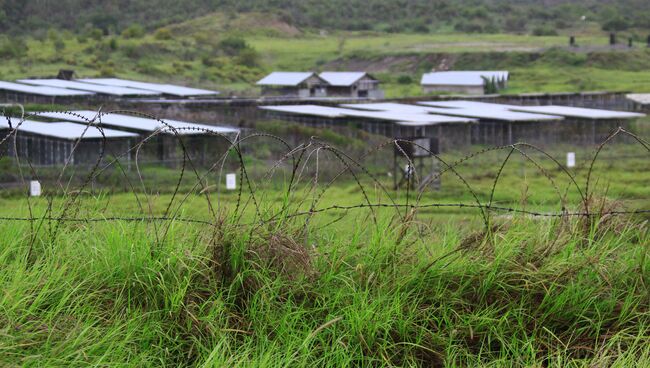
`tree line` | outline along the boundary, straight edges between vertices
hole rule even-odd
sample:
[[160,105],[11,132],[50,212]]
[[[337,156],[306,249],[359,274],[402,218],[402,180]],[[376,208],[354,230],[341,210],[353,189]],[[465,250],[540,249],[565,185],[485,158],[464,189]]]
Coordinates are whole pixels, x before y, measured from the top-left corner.
[[79,31],[89,27],[101,29],[104,33],[121,32],[133,24],[139,24],[150,30],[215,11],[230,12],[269,12],[280,15],[282,20],[297,27],[318,29],[429,33],[443,30],[470,33],[531,33],[539,35],[553,34],[562,29],[580,27],[583,21],[596,22],[605,31],[620,31],[633,28],[650,29],[650,0],[589,0],[577,2],[570,0],[330,0],[99,0],[0,0],[0,28],[3,33],[27,33],[55,28]]

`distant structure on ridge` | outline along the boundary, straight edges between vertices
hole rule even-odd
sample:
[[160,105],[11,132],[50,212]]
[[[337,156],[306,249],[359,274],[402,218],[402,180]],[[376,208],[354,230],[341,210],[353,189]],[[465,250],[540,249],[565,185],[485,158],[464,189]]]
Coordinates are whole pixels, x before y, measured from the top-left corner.
[[496,93],[501,89],[506,88],[509,78],[509,71],[441,71],[422,74],[421,85],[425,93],[448,92],[454,94],[477,95]]

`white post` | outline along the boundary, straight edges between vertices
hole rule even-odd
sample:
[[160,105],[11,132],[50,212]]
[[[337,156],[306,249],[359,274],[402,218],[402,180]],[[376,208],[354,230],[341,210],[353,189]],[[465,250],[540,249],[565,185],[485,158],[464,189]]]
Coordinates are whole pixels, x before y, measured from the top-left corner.
[[567,168],[573,168],[577,165],[576,164],[575,152],[568,152],[567,155],[566,162]]
[[228,173],[230,174],[226,174],[226,189],[229,190],[235,190],[236,188],[236,174],[234,173]]
[[31,181],[30,182],[30,196],[35,197],[37,197],[41,195],[41,185],[39,181],[33,180]]

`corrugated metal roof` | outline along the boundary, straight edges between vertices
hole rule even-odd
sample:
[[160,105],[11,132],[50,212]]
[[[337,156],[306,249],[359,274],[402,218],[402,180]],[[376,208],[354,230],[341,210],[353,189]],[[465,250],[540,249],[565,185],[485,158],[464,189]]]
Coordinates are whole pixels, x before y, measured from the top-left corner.
[[309,72],[273,72],[268,75],[256,83],[258,85],[281,86],[296,86],[300,84],[309,78],[315,75],[315,73]]
[[636,93],[634,94],[627,94],[626,97],[631,100],[635,102],[643,105],[650,104],[650,94],[642,94]]
[[349,104],[345,104],[339,105],[348,108],[375,111],[389,111],[407,113],[420,113],[425,114],[429,113],[429,108],[424,106],[420,106],[407,104],[385,102],[387,103],[371,103]]
[[428,123],[429,125],[445,123],[472,123],[477,121],[475,119],[445,115],[424,114],[416,113],[408,113],[388,111],[368,111],[352,110],[344,114],[347,116],[391,121],[396,122],[411,122]]
[[122,87],[104,86],[93,84],[57,79],[23,79],[18,81],[18,82],[40,86],[45,86],[61,88],[65,88],[73,90],[89,91],[101,94],[120,96],[129,96],[152,95],[160,95],[159,92]]
[[629,112],[624,112],[618,111],[597,109],[563,106],[551,105],[544,106],[521,106],[511,107],[510,109],[514,111],[520,111],[534,113],[538,113],[553,114],[568,117],[590,119],[632,119],[645,116],[645,114]]
[[[68,122],[56,122],[48,123],[26,120],[21,122],[18,117],[12,120],[12,127],[17,129],[18,133],[24,132],[46,136],[56,138],[71,140],[82,139],[122,138],[137,137],[137,134],[109,129],[100,129],[94,126],[89,126],[81,124],[77,124]],[[0,129],[10,129],[9,124],[5,118],[0,121]]]
[[[550,120],[558,120],[562,117],[537,114],[521,113],[509,111],[505,108],[500,108],[499,105],[489,104],[491,107],[473,105],[471,101],[467,101],[468,105],[461,108],[441,108],[395,103],[346,104],[341,106],[350,107],[356,107],[361,109],[385,111],[389,112],[405,114],[435,114],[484,119],[508,121],[527,121]],[[423,101],[422,105],[428,105],[429,103]],[[452,101],[456,103],[461,101]],[[457,105],[463,106],[462,103]]]
[[507,80],[509,77],[509,71],[446,71],[444,72],[438,72],[426,73],[422,75],[421,82],[422,85],[448,85],[471,86],[481,86],[485,83],[483,77],[490,79],[494,78],[498,80]]
[[34,116],[39,116],[57,119],[86,123],[90,120],[94,123],[109,126],[144,132],[154,132],[160,130],[166,133],[175,134],[174,129],[180,129],[176,131],[179,135],[197,135],[206,134],[206,130],[216,133],[225,134],[235,134],[239,132],[239,129],[232,127],[216,126],[192,123],[167,119],[162,119],[166,124],[154,119],[111,113],[103,113],[97,118],[98,112],[89,110],[81,110],[68,113],[58,112],[43,112],[33,113]]
[[455,108],[478,109],[497,109],[506,110],[512,107],[517,107],[514,105],[500,104],[481,102],[477,101],[459,100],[454,100],[450,101],[428,101],[418,102],[418,104],[430,106],[440,107],[447,108]]
[[560,116],[538,113],[517,112],[509,110],[510,105],[506,105],[494,104],[470,101],[448,101],[440,102],[435,101],[431,102],[421,102],[418,104],[429,106],[438,106],[432,107],[427,111],[434,113],[468,117],[491,120],[507,121],[512,122],[537,121],[560,120],[564,118]]
[[4,81],[0,81],[0,89],[9,91],[25,93],[38,95],[55,97],[60,96],[89,96],[95,93],[84,91],[80,91],[61,88],[28,85],[9,82]]
[[346,109],[316,105],[280,105],[278,106],[261,106],[260,109],[275,111],[293,114],[306,115],[334,118],[343,117],[345,116]]
[[389,111],[369,111],[330,107],[315,105],[284,105],[282,106],[262,106],[261,109],[283,112],[293,114],[317,116],[321,117],[338,118],[350,117],[389,121],[396,122],[404,122],[408,121],[413,122],[425,123],[429,125],[441,123],[470,123],[476,121],[473,119],[438,115],[415,113],[408,113]]
[[217,95],[220,92],[210,90],[200,89],[174,85],[170,84],[162,84],[136,81],[114,78],[86,78],[84,79],[78,79],[79,82],[95,84],[107,86],[126,87],[159,92],[164,94],[182,97],[201,96]]
[[364,72],[323,72],[318,75],[330,85],[333,86],[347,87],[351,86],[368,74]]

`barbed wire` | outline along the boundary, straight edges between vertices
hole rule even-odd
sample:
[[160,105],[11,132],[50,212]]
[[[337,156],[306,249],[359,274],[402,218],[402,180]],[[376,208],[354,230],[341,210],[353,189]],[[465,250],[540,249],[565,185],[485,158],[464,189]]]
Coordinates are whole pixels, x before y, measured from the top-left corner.
[[[50,191],[44,195],[47,204],[45,214],[37,215],[35,204],[27,195],[28,216],[0,216],[0,221],[30,222],[32,234],[36,234],[45,222],[56,223],[50,229],[50,236],[55,239],[62,223],[135,222],[153,223],[157,243],[165,240],[174,222],[212,226],[218,225],[222,185],[207,186],[208,179],[216,175],[218,184],[222,182],[227,163],[237,166],[239,178],[234,206],[230,213],[234,226],[259,226],[288,219],[306,217],[305,228],[314,215],[337,211],[368,210],[368,217],[377,225],[376,209],[392,209],[404,222],[412,211],[439,208],[474,210],[479,213],[486,227],[490,227],[492,212],[548,218],[633,215],[650,213],[650,209],[591,210],[589,204],[594,195],[592,184],[595,165],[605,147],[611,144],[617,136],[626,136],[650,154],[650,144],[639,136],[620,127],[610,133],[604,141],[596,147],[589,164],[584,186],[580,185],[575,174],[542,148],[524,142],[481,149],[449,162],[438,154],[414,142],[401,139],[390,139],[369,149],[358,158],[315,137],[294,147],[281,136],[258,132],[243,136],[239,134],[230,136],[209,128],[176,126],[149,114],[125,110],[103,111],[99,109],[92,119],[70,111],[49,111],[50,113],[67,114],[86,125],[83,133],[75,141],[54,182],[57,191]],[[561,210],[547,212],[493,205],[503,172],[516,154],[532,165],[552,188]],[[161,136],[171,138],[180,152],[178,174],[169,199],[160,214],[153,207],[154,190],[149,189],[141,166],[144,149]],[[132,196],[140,214],[118,215],[92,217],[81,214],[83,193],[108,169],[116,169]],[[114,152],[109,149],[102,117],[108,114],[124,114],[153,120],[160,124],[159,128],[142,135],[140,140],[123,152]],[[384,154],[389,149],[414,168],[413,174],[406,175],[406,193],[392,191],[362,162],[373,155]],[[12,144],[20,182],[26,186],[28,176],[33,180],[43,180],[28,156],[20,156],[17,137],[23,133],[20,128],[26,120],[45,117],[44,113],[27,113],[21,105],[21,117],[4,116],[10,127],[8,134],[0,140],[0,147]],[[494,165],[494,177],[488,191],[489,195],[485,202],[458,168],[488,153],[506,151],[506,157]],[[97,156],[78,186],[73,187],[71,179],[64,181],[66,172],[74,169],[73,158],[90,127],[97,128],[101,135]],[[425,203],[424,198],[433,182],[450,172],[471,198],[471,203]],[[261,183],[255,183],[247,168],[248,156],[242,152],[243,147],[259,145],[259,141],[279,145],[283,151],[263,173]],[[206,166],[197,164],[183,138],[189,131],[212,139],[210,143],[221,147],[220,154]],[[327,194],[341,178],[351,179],[362,197],[362,203],[350,205],[336,204],[320,207]],[[288,178],[284,183],[283,204],[274,210],[264,209],[262,185],[269,182],[280,169],[288,166]],[[432,161],[442,165],[437,173],[425,177],[416,169],[413,160],[402,148],[403,143],[408,143],[427,153]],[[183,207],[193,193],[205,197],[209,220],[182,216]],[[569,211],[568,188],[561,191],[558,181],[564,177],[579,196],[579,211]],[[329,180],[321,181],[324,157],[339,166]],[[370,186],[386,199],[386,203],[376,203],[371,200]],[[124,160],[135,167],[136,180],[130,176]],[[253,210],[252,221],[244,222],[245,213],[251,206]],[[193,181],[188,190],[181,189],[185,180]],[[545,163],[552,164],[556,175],[551,174]],[[63,203],[55,206],[55,198],[63,198]],[[305,183],[304,191],[299,191],[298,183]],[[314,165],[316,169],[311,175],[306,172]],[[540,157],[534,157],[525,150],[536,152]],[[414,183],[420,184],[413,190]]]

